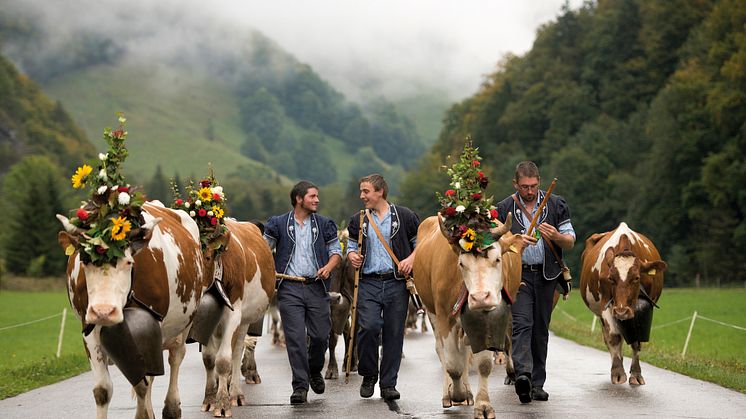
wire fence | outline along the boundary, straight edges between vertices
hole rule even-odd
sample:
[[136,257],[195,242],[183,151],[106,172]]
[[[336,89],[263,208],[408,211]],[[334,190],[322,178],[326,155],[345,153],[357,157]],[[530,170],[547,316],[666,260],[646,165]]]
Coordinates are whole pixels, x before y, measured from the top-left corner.
[[6,326],[0,328],[0,332],[17,328],[23,327],[53,319],[57,317],[61,317],[60,326],[60,331],[58,336],[56,356],[58,359],[61,355],[62,344],[64,337],[64,333],[66,318],[68,314],[67,308],[63,308],[62,312],[41,318],[25,322],[12,325]]
[[[683,322],[690,321],[690,325],[681,355],[685,359],[688,347],[696,320],[703,320],[717,324],[725,327],[729,327],[737,330],[746,332],[746,327],[732,324],[707,317],[701,315],[695,310],[692,315],[670,322],[652,327],[653,330],[668,327]],[[575,317],[558,307],[557,309],[564,315],[575,322],[580,322]],[[591,326],[591,334],[595,331],[597,320],[598,322],[598,317],[594,315]]]

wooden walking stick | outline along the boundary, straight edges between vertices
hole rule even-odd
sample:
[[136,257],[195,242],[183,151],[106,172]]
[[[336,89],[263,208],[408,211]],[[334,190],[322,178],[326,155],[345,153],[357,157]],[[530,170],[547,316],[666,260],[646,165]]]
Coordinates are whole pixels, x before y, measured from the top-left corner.
[[[352,359],[354,357],[353,350],[355,347],[356,323],[356,314],[360,274],[362,267],[361,263],[361,267],[355,269],[354,278],[354,290],[351,311],[351,315],[350,338],[348,343],[346,364],[345,369],[345,384],[349,383]],[[358,247],[358,253],[362,246],[363,231],[364,211],[361,209],[359,218]]]
[[551,195],[552,191],[556,185],[558,179],[554,178],[551,184],[546,193],[544,198],[540,204],[532,220],[528,229],[527,230],[526,235],[531,236],[531,235],[540,215],[548,200]]

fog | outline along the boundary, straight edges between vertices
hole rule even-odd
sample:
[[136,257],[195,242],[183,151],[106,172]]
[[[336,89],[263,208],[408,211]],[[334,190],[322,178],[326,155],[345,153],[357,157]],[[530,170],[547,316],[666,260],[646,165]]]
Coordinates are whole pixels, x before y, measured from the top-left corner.
[[[302,62],[310,64],[322,77],[353,100],[364,101],[367,95],[383,95],[395,100],[427,91],[445,95],[450,100],[457,100],[473,94],[485,75],[495,70],[497,62],[508,53],[520,55],[530,49],[539,26],[556,18],[565,0],[532,0],[528,1],[480,0],[447,1],[443,0],[389,0],[367,1],[324,0],[306,1],[295,0],[247,1],[214,0],[209,2],[193,0],[127,1],[78,0],[55,1],[44,0],[1,0],[0,4],[7,11],[22,11],[45,30],[49,40],[40,48],[39,55],[61,47],[78,31],[111,37],[126,50],[127,59],[147,62],[170,61],[198,67],[210,65],[204,54],[217,54],[221,51],[239,52],[245,47],[246,34],[252,29],[260,31]],[[573,0],[568,2],[571,8],[579,7],[583,0]]]

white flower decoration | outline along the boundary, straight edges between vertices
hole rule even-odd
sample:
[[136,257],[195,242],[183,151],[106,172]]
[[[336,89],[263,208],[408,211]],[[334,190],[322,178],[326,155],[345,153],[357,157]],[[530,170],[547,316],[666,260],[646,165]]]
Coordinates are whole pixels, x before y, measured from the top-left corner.
[[105,193],[108,187],[105,185],[101,186],[97,189],[97,194],[101,195]]
[[121,205],[128,205],[130,202],[130,195],[126,192],[120,192],[118,196],[118,203]]
[[202,203],[201,200],[196,200],[195,202],[195,206],[201,206]]
[[99,155],[98,156],[101,161],[105,161],[108,157],[108,154],[106,153],[99,153]]
[[460,205],[456,207],[456,211],[457,213],[461,213],[465,211],[465,206],[461,205]]
[[190,209],[191,204],[187,201],[185,202],[184,203],[184,207],[188,209],[189,207]]
[[195,217],[196,216],[196,212],[194,211],[190,211],[189,214],[191,217]]
[[218,194],[222,200],[223,198],[224,200],[224,195],[222,186],[217,186],[213,188],[211,188],[211,193],[214,194]]
[[99,178],[105,181],[106,181],[108,177],[105,169],[101,169],[98,175]]
[[455,182],[454,184],[454,188],[457,189],[461,188],[460,187],[460,182]]
[[212,217],[214,215],[213,211],[208,211],[207,214],[208,216]]

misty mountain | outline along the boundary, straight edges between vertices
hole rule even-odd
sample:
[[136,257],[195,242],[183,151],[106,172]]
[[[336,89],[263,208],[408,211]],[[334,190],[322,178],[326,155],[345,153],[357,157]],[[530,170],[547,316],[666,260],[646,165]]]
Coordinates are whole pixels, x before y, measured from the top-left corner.
[[83,0],[70,6],[88,11],[60,18],[61,7],[36,1],[4,1],[0,13],[0,34],[3,54],[13,61],[21,71],[40,84],[49,95],[61,102],[98,149],[102,128],[113,124],[114,114],[122,110],[128,118],[130,156],[126,169],[142,183],[153,176],[159,165],[166,176],[200,176],[211,162],[217,176],[269,180],[307,178],[321,184],[347,185],[348,179],[374,170],[392,174],[394,182],[424,151],[424,144],[412,120],[401,113],[395,105],[381,98],[359,105],[351,102],[313,70],[258,32],[187,13],[177,8],[147,3],[127,8],[114,4],[104,8]]

